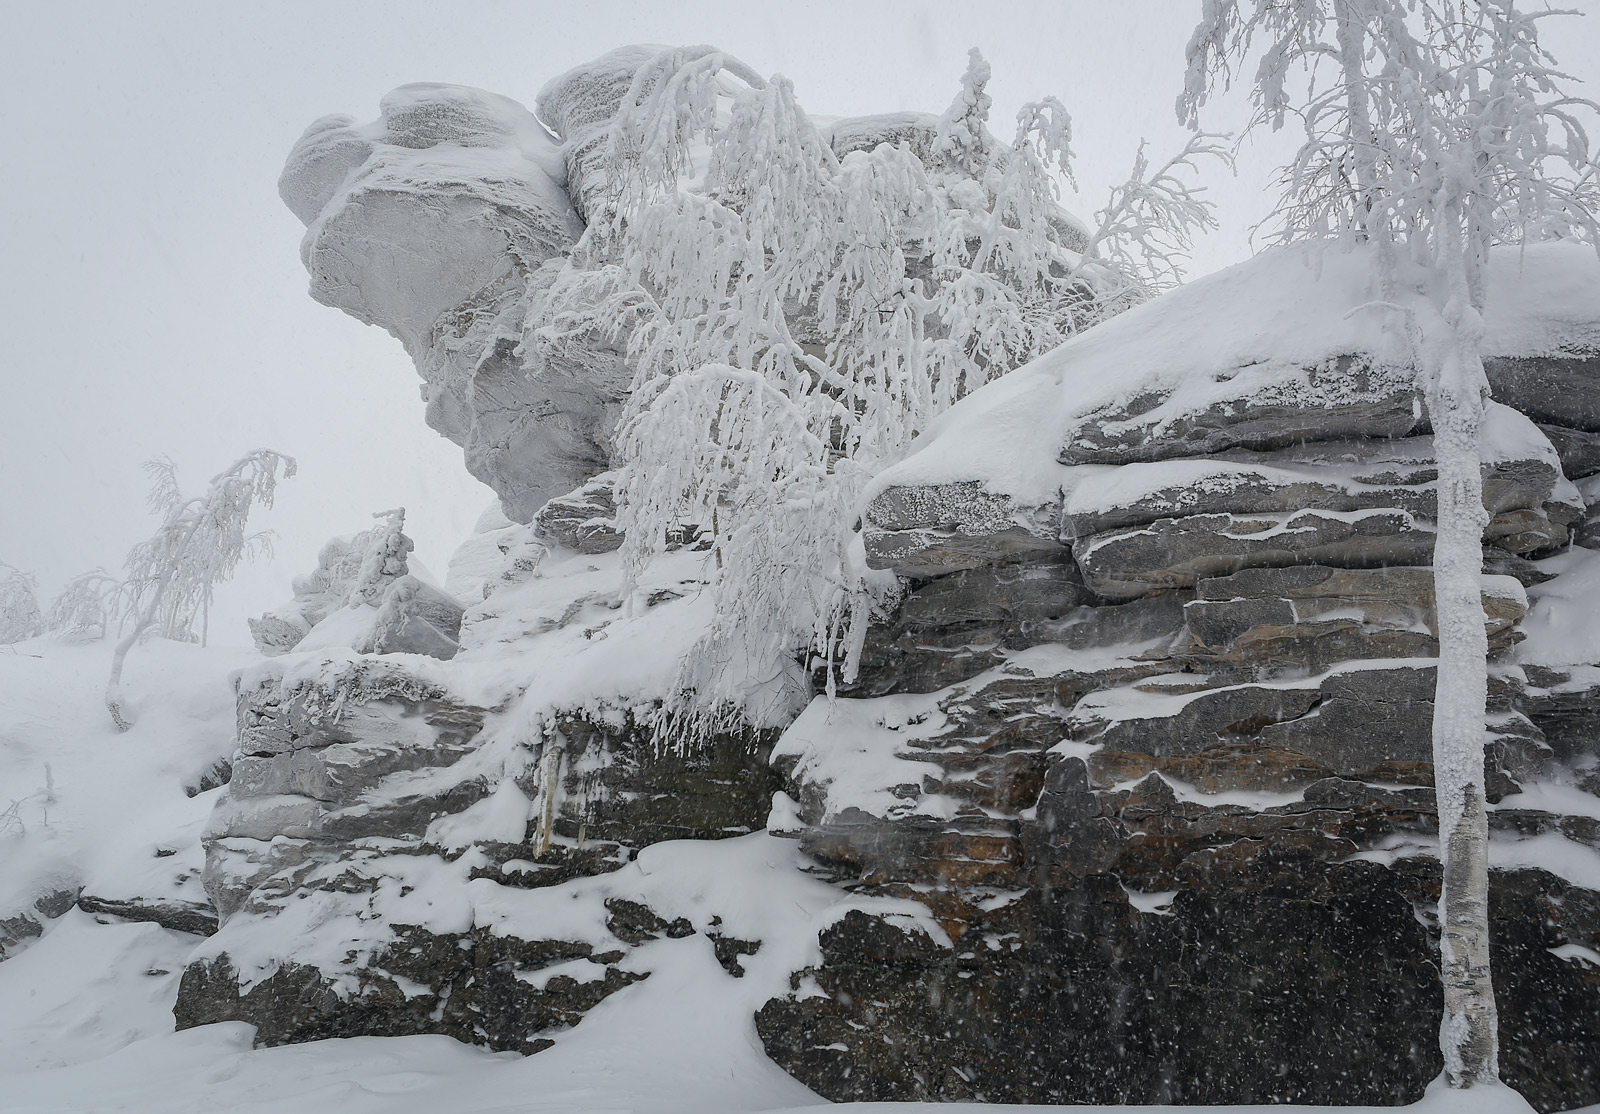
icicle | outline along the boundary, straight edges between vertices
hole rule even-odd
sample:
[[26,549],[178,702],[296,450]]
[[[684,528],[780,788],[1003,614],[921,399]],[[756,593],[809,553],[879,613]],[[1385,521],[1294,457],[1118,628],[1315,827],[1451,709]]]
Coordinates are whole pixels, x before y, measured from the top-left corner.
[[559,730],[547,729],[546,740],[541,761],[540,816],[535,843],[535,857],[540,858],[549,850],[560,798],[562,761],[565,749],[565,737]]

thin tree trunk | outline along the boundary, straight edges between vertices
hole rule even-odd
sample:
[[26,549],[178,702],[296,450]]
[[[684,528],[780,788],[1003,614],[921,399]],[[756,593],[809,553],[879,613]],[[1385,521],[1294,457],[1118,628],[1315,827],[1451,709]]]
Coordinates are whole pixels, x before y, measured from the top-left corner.
[[109,681],[105,693],[106,706],[118,731],[125,732],[133,725],[123,714],[120,684],[125,661],[128,653],[149,625],[147,620],[142,619],[133,625],[132,630],[119,641],[114,650]]
[[1482,534],[1489,518],[1482,501],[1480,429],[1487,389],[1480,353],[1481,319],[1466,292],[1466,267],[1459,250],[1447,263],[1452,296],[1443,312],[1451,334],[1441,347],[1430,401],[1438,467],[1438,521],[1434,561],[1440,649],[1432,734],[1443,879],[1440,908],[1444,1013],[1440,1036],[1447,1082],[1458,1089],[1498,1081],[1497,1013],[1490,971],[1487,833],[1484,793],[1484,764],[1487,642],[1481,596]]

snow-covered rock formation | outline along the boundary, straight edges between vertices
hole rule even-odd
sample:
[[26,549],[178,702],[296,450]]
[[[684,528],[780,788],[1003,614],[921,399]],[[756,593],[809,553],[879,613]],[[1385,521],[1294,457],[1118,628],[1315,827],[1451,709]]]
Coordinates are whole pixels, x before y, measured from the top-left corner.
[[327,116],[311,125],[291,153],[279,184],[284,201],[308,226],[301,248],[315,298],[396,335],[419,368],[428,424],[463,447],[469,470],[498,493],[512,517],[524,521],[546,501],[606,468],[616,405],[631,376],[615,353],[598,343],[544,342],[523,335],[527,314],[584,228],[566,192],[566,160],[556,142],[530,111],[504,97],[453,85],[408,85],[383,98],[380,120],[361,126],[348,116]]
[[[218,925],[183,973],[178,1023],[249,1020],[263,1044],[362,1034],[442,1033],[496,1049],[538,1052],[572,1026],[613,1018],[661,971],[666,942],[696,951],[702,979],[741,979],[743,1016],[776,1064],[826,1098],[1060,1102],[1411,1101],[1439,1071],[1431,725],[1436,634],[1430,563],[1435,502],[1430,427],[1410,356],[1381,325],[1360,256],[1279,252],[1198,282],[1091,330],[959,403],[868,490],[859,528],[867,560],[900,578],[899,603],[867,633],[861,670],[835,700],[820,696],[792,723],[769,693],[752,691],[740,726],[664,748],[655,732],[679,662],[711,623],[712,557],[690,523],[625,600],[609,443],[628,372],[621,355],[593,336],[547,330],[540,305],[562,257],[607,198],[600,154],[619,100],[652,49],[626,48],[550,82],[532,114],[499,98],[447,86],[405,87],[369,126],[334,117],[312,126],[285,169],[284,197],[305,220],[314,294],[400,336],[423,374],[430,423],[456,440],[503,501],[452,563],[449,586],[465,603],[451,653],[337,637],[365,575],[374,540],[332,548],[265,637],[284,652],[240,673],[233,777],[199,841]],[[1484,610],[1494,668],[1485,757],[1494,798],[1496,959],[1507,1078],[1543,1111],[1600,1100],[1600,642],[1594,634],[1600,512],[1600,266],[1562,244],[1501,258],[1489,340],[1496,393],[1485,444]],[[908,115],[827,123],[824,135],[842,153],[885,139],[926,145],[930,118]]]
[[[394,334],[417,365],[429,425],[463,447],[467,468],[496,492],[509,519],[526,523],[548,500],[572,490],[612,466],[614,427],[637,370],[625,355],[629,337],[618,320],[582,320],[565,290],[593,259],[570,261],[590,218],[617,204],[607,160],[621,104],[639,78],[646,93],[665,78],[651,67],[666,57],[699,58],[709,47],[674,53],[662,47],[623,47],[550,80],[539,92],[534,113],[501,96],[458,86],[419,84],[396,89],[380,101],[380,119],[362,125],[340,114],[314,121],[291,151],[278,186],[285,204],[308,226],[301,248],[315,298]],[[943,166],[934,148],[940,116],[904,112],[815,122],[834,159],[887,144],[903,146],[921,176]],[[1087,248],[1089,234],[1075,218],[1047,199],[1041,216],[1055,247],[1073,254]],[[993,199],[965,168],[939,170],[963,187],[941,203],[971,204],[985,221]],[[925,228],[908,241],[907,272],[935,288]],[[834,339],[810,320],[822,307],[796,304],[797,334],[821,351]],[[1080,277],[1070,304],[1089,305],[1083,297],[1111,272],[1097,262]],[[728,70],[719,80],[731,95],[739,73],[759,82],[741,63],[719,54]],[[978,123],[1000,173],[1012,151]],[[647,303],[661,295],[646,283],[636,293]],[[637,307],[611,316],[647,317]],[[590,247],[577,254],[600,257],[605,249]]]
[[[769,1054],[830,1099],[930,1098],[1028,1102],[1412,1102],[1439,1070],[1431,723],[1437,643],[1430,571],[1434,474],[1426,416],[1408,358],[1375,325],[1361,256],[1280,251],[1208,278],[1097,328],[953,408],[905,462],[879,475],[862,520],[869,561],[902,575],[909,589],[890,621],[874,630],[851,698],[815,701],[774,750],[796,802],[785,828],[857,892],[913,898],[929,907],[955,947],[859,916],[823,935],[823,959],[758,1017]],[[1505,1079],[1545,1111],[1599,1099],[1596,946],[1600,941],[1600,751],[1583,708],[1599,697],[1567,632],[1549,626],[1600,557],[1568,546],[1569,529],[1588,514],[1579,486],[1600,467],[1590,406],[1600,395],[1600,268],[1588,249],[1549,244],[1499,258],[1489,342],[1499,403],[1485,429],[1485,614],[1493,665],[1485,752],[1493,803],[1495,956]]]
[[332,538],[319,552],[317,569],[293,581],[295,598],[248,623],[256,646],[264,655],[273,656],[297,649],[304,650],[350,647],[360,653],[416,653],[448,660],[457,651],[462,607],[457,600],[411,568],[409,556],[415,545],[403,532],[404,508],[374,515],[383,523],[353,536]]

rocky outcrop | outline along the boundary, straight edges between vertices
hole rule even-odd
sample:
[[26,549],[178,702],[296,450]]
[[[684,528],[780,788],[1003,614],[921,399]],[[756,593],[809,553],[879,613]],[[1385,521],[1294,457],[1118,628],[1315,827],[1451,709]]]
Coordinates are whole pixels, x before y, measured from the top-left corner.
[[374,515],[385,522],[355,535],[333,538],[322,547],[315,571],[292,580],[295,598],[248,623],[258,650],[270,657],[298,649],[350,648],[360,653],[415,653],[448,660],[459,648],[462,603],[430,581],[411,573],[408,557],[415,545],[403,532],[404,508]]
[[615,523],[614,474],[603,474],[571,493],[549,500],[535,516],[532,523],[535,536],[546,541],[581,553],[594,554],[609,552],[620,548],[624,540]]
[[[205,885],[220,922],[183,977],[179,1025],[247,1019],[266,1044],[334,1036],[436,1032],[497,1049],[537,1052],[606,997],[650,976],[648,948],[699,936],[731,979],[764,945],[646,891],[640,855],[665,844],[775,832],[857,909],[827,923],[810,964],[757,1012],[757,1031],[774,1061],[828,1099],[1047,1102],[1411,1102],[1437,1073],[1437,835],[1430,740],[1438,643],[1431,571],[1437,481],[1429,417],[1407,346],[1378,324],[1362,254],[1272,253],[1107,322],[960,404],[868,490],[859,530],[868,564],[899,577],[899,600],[865,635],[859,672],[792,722],[702,731],[684,749],[665,746],[661,704],[705,620],[705,565],[681,546],[623,599],[610,437],[632,376],[608,322],[552,320],[565,255],[607,199],[604,158],[617,112],[658,49],[623,48],[546,85],[535,117],[510,101],[450,86],[409,86],[384,99],[379,122],[318,121],[291,154],[282,193],[309,226],[304,249],[316,296],[399,336],[421,372],[430,423],[456,441],[504,505],[459,568],[471,605],[443,624],[391,568],[375,611],[394,603],[395,642],[345,639],[333,619],[353,606],[331,556],[267,642],[290,652],[242,679],[232,781],[207,830]],[[1567,245],[1534,245],[1496,266],[1487,338],[1497,398],[1484,429],[1484,621],[1492,660],[1484,758],[1495,843],[1494,915],[1506,1078],[1544,1111],[1600,1101],[1600,874],[1600,658],[1540,614],[1586,567],[1568,547],[1600,539],[1599,282],[1563,262]],[[823,133],[839,156],[885,141],[926,149],[931,117],[907,114],[832,122]],[[434,650],[412,619],[447,636]]]
[[39,894],[21,908],[0,915],[0,961],[4,961],[43,935],[45,923],[60,917],[74,906],[78,892],[76,888],[49,889]]
[[[683,627],[689,587],[649,586],[652,609],[630,621],[594,586],[616,576],[616,555],[584,548],[587,517],[563,534],[552,528],[541,543],[507,543],[493,587],[463,628],[464,651],[447,662],[419,655],[298,648],[240,675],[233,774],[204,834],[204,886],[214,907],[213,934],[184,975],[175,1012],[180,1026],[246,1019],[264,1044],[367,1034],[442,1033],[497,1049],[536,1053],[606,996],[650,974],[633,955],[653,938],[683,933],[675,916],[656,926],[649,901],[627,886],[602,895],[590,883],[617,873],[651,845],[676,840],[717,841],[762,830],[779,780],[767,759],[776,732],[744,727],[705,735],[687,753],[658,745],[650,699],[584,696],[583,679],[611,675],[641,644],[611,624]],[[758,945],[701,920],[692,925],[731,976]],[[517,909],[549,892],[563,910],[594,903],[594,916],[528,917]],[[589,507],[596,494],[580,490],[565,505]],[[670,676],[671,658],[654,667]],[[147,910],[108,909],[125,917]]]
[[301,248],[315,298],[393,333],[404,345],[421,373],[428,425],[462,446],[469,471],[498,492],[511,517],[524,522],[546,501],[606,468],[616,407],[631,377],[618,354],[596,336],[521,345],[528,305],[546,292],[562,257],[584,230],[564,187],[567,179],[564,156],[534,115],[508,98],[454,85],[407,85],[383,98],[379,120],[362,126],[347,116],[328,116],[312,124],[290,154],[279,185],[284,201],[309,226]]
[[154,900],[138,897],[119,899],[84,893],[76,901],[77,907],[87,913],[117,917],[128,921],[156,923],[169,930],[204,936],[214,935],[218,926],[217,911],[208,901]]
[[[1291,366],[1258,360],[1186,378],[1157,368],[1109,402],[1045,401],[1074,384],[1073,349],[1096,356],[1093,333],[1041,362],[1038,393],[1011,383],[966,423],[952,416],[922,452],[881,478],[861,523],[869,564],[899,573],[906,589],[894,613],[867,636],[860,673],[834,703],[818,699],[775,748],[794,805],[781,830],[853,893],[916,900],[932,913],[945,938],[861,911],[822,934],[822,958],[757,1015],[768,1054],[828,1099],[1102,1103],[1411,1102],[1438,1072],[1437,877],[1431,736],[1437,641],[1431,562],[1435,475],[1425,413],[1406,368],[1370,353]],[[1591,666],[1547,665],[1553,619],[1529,642],[1530,609],[1584,558],[1560,557],[1588,510],[1574,481],[1594,468],[1583,419],[1492,406],[1485,438],[1484,620],[1492,654],[1485,760],[1496,861],[1494,911],[1505,1078],[1544,1111],[1600,1101],[1600,986],[1593,961],[1600,936],[1600,805]],[[1100,328],[1160,333],[1165,309],[1157,303]],[[1041,454],[1028,466],[1020,448],[987,440],[989,426]]]

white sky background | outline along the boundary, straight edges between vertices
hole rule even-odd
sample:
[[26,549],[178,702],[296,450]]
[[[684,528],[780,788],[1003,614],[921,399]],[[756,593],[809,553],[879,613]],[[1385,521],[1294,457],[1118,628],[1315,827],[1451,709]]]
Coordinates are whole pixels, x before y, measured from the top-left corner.
[[[276,179],[288,149],[311,120],[336,111],[374,119],[381,94],[410,81],[476,85],[528,104],[547,78],[626,42],[716,43],[765,74],[784,73],[813,114],[854,115],[902,109],[943,110],[955,92],[969,46],[979,45],[994,68],[992,130],[1004,137],[1021,102],[1054,93],[1074,115],[1083,200],[1066,202],[1086,218],[1127,170],[1141,135],[1160,159],[1183,142],[1172,109],[1199,0],[987,0],[981,3],[480,2],[80,3],[0,0],[0,506],[0,559],[38,574],[48,595],[69,575],[102,564],[116,571],[128,547],[152,531],[140,461],[170,455],[188,492],[250,447],[267,446],[299,457],[301,472],[252,523],[278,532],[276,560],[246,567],[217,593],[212,640],[248,643],[243,620],[289,597],[289,577],[311,568],[325,538],[366,528],[372,512],[404,504],[420,556],[437,576],[492,494],[466,474],[459,449],[424,426],[416,374],[396,339],[310,300],[297,249],[303,228],[276,197]],[[1197,247],[1195,275],[1247,256],[1249,227],[1269,209],[1268,171],[1282,140],[1249,148],[1236,178],[1215,167],[1206,175],[1224,227]],[[1569,71],[1600,85],[1600,17],[1547,23],[1546,40]],[[1243,108],[1236,98],[1205,123],[1216,131],[1238,127]],[[1600,11],[1600,0],[1568,0],[1561,6]]]

